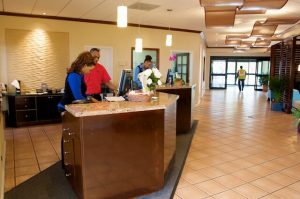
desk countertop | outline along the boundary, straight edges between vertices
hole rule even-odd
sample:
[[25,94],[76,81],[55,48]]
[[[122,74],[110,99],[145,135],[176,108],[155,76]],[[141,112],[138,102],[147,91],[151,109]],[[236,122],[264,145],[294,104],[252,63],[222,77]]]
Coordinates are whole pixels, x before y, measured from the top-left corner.
[[100,115],[115,114],[120,113],[133,112],[153,110],[164,109],[175,102],[178,98],[178,95],[163,93],[158,92],[158,98],[156,101],[144,102],[133,102],[129,101],[115,102],[101,102],[97,103],[79,104],[74,104],[66,105],[65,108],[68,112],[70,112],[73,116],[78,117],[89,116]]
[[188,89],[196,87],[196,84],[191,84],[193,85],[189,84],[184,84],[186,85],[178,86],[174,85],[170,86],[162,86],[157,88],[158,92],[159,90],[170,89]]

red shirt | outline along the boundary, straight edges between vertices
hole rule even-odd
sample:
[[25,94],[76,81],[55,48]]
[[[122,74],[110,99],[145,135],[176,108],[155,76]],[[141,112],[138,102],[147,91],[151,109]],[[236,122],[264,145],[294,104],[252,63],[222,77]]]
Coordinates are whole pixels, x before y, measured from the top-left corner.
[[101,64],[97,63],[93,69],[87,74],[85,74],[84,78],[87,88],[86,94],[100,94],[101,92],[101,84],[109,82],[111,79],[105,68]]

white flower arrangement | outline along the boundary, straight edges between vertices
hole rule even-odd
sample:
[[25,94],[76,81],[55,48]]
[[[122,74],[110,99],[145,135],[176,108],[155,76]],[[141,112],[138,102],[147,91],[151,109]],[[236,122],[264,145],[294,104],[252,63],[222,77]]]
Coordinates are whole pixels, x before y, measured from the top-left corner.
[[155,90],[157,84],[158,86],[162,85],[162,83],[160,79],[161,78],[161,74],[157,68],[151,68],[153,69],[148,69],[142,72],[138,75],[138,77],[142,84],[143,90],[143,92],[147,92]]

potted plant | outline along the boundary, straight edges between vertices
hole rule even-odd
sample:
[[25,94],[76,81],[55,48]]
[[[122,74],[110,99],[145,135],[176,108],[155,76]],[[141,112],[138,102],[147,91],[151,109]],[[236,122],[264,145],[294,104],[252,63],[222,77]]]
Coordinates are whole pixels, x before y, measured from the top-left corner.
[[259,80],[259,83],[262,85],[263,89],[261,89],[265,92],[269,91],[268,90],[268,88],[269,76],[261,76]]
[[297,121],[296,121],[298,133],[300,133],[300,110],[297,108],[292,108],[292,113],[294,117],[294,119],[295,117]]
[[271,91],[271,109],[274,111],[282,111],[283,105],[281,101],[281,95],[283,92],[286,86],[287,80],[286,78],[280,78],[277,76],[273,76],[275,77],[271,77],[270,80],[269,87]]
[[179,76],[177,72],[175,74],[175,81],[174,82],[175,86],[181,86],[185,85],[185,81]]

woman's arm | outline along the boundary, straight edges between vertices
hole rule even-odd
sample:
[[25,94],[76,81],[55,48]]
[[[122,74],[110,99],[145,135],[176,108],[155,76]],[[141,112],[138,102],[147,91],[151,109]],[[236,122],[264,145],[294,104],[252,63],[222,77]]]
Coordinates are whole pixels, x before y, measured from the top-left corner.
[[70,74],[67,81],[68,81],[69,84],[73,95],[76,101],[77,100],[86,100],[86,97],[84,97],[81,91],[81,80],[82,82],[81,78],[83,78],[79,75],[75,74]]

